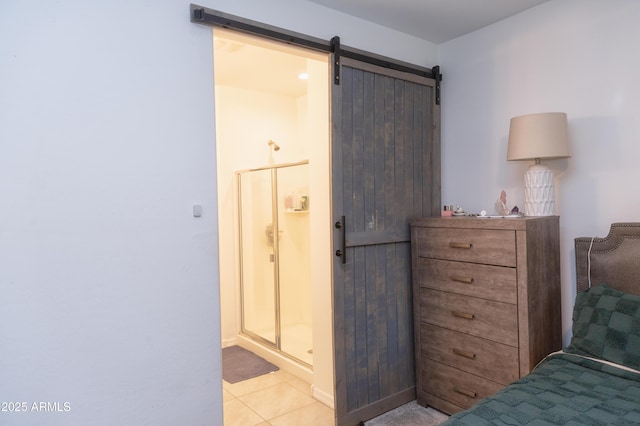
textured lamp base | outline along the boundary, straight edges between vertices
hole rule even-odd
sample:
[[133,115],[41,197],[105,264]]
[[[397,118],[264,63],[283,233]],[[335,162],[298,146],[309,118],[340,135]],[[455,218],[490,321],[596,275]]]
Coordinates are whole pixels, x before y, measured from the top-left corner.
[[530,167],[524,175],[525,185],[525,194],[524,207],[526,216],[550,216],[554,215],[554,197],[553,172],[547,167],[537,164]]

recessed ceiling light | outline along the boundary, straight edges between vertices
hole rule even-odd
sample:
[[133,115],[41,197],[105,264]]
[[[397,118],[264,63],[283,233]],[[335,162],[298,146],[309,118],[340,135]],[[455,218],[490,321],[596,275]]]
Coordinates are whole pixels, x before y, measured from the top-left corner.
[[298,74],[298,78],[302,80],[307,80],[309,78],[309,74],[305,72]]

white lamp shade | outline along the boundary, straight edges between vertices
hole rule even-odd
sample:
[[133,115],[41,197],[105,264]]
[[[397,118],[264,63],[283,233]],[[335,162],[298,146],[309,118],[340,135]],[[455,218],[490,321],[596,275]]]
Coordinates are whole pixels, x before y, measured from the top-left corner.
[[507,160],[525,160],[563,158],[570,157],[567,118],[567,113],[551,112],[525,115],[512,118],[510,124]]

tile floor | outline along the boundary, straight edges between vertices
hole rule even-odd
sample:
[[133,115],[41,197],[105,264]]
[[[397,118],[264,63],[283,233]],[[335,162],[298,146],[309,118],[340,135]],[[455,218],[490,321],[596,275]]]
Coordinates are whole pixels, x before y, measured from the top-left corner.
[[293,426],[303,425],[314,426],[325,426],[334,424],[334,411],[311,396],[311,388],[309,384],[282,370],[278,371],[234,384],[223,381],[223,396],[224,426],[250,426],[254,425]]
[[[233,384],[223,381],[223,396],[224,426],[297,426],[301,425],[310,426],[334,426],[334,413],[332,409],[314,399],[311,395],[311,386],[293,375],[282,370],[274,372],[251,379]],[[447,416],[430,408],[426,409],[416,406],[415,401],[367,422],[370,425],[437,425],[447,419]]]

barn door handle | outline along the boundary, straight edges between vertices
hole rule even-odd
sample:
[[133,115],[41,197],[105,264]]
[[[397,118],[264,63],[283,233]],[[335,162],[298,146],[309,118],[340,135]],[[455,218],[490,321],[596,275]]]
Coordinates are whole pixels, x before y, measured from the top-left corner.
[[341,248],[336,250],[335,255],[342,258],[342,264],[346,264],[346,249],[345,244],[346,246],[345,231],[345,216],[341,216],[341,220],[335,223],[335,228],[340,230],[341,238]]

